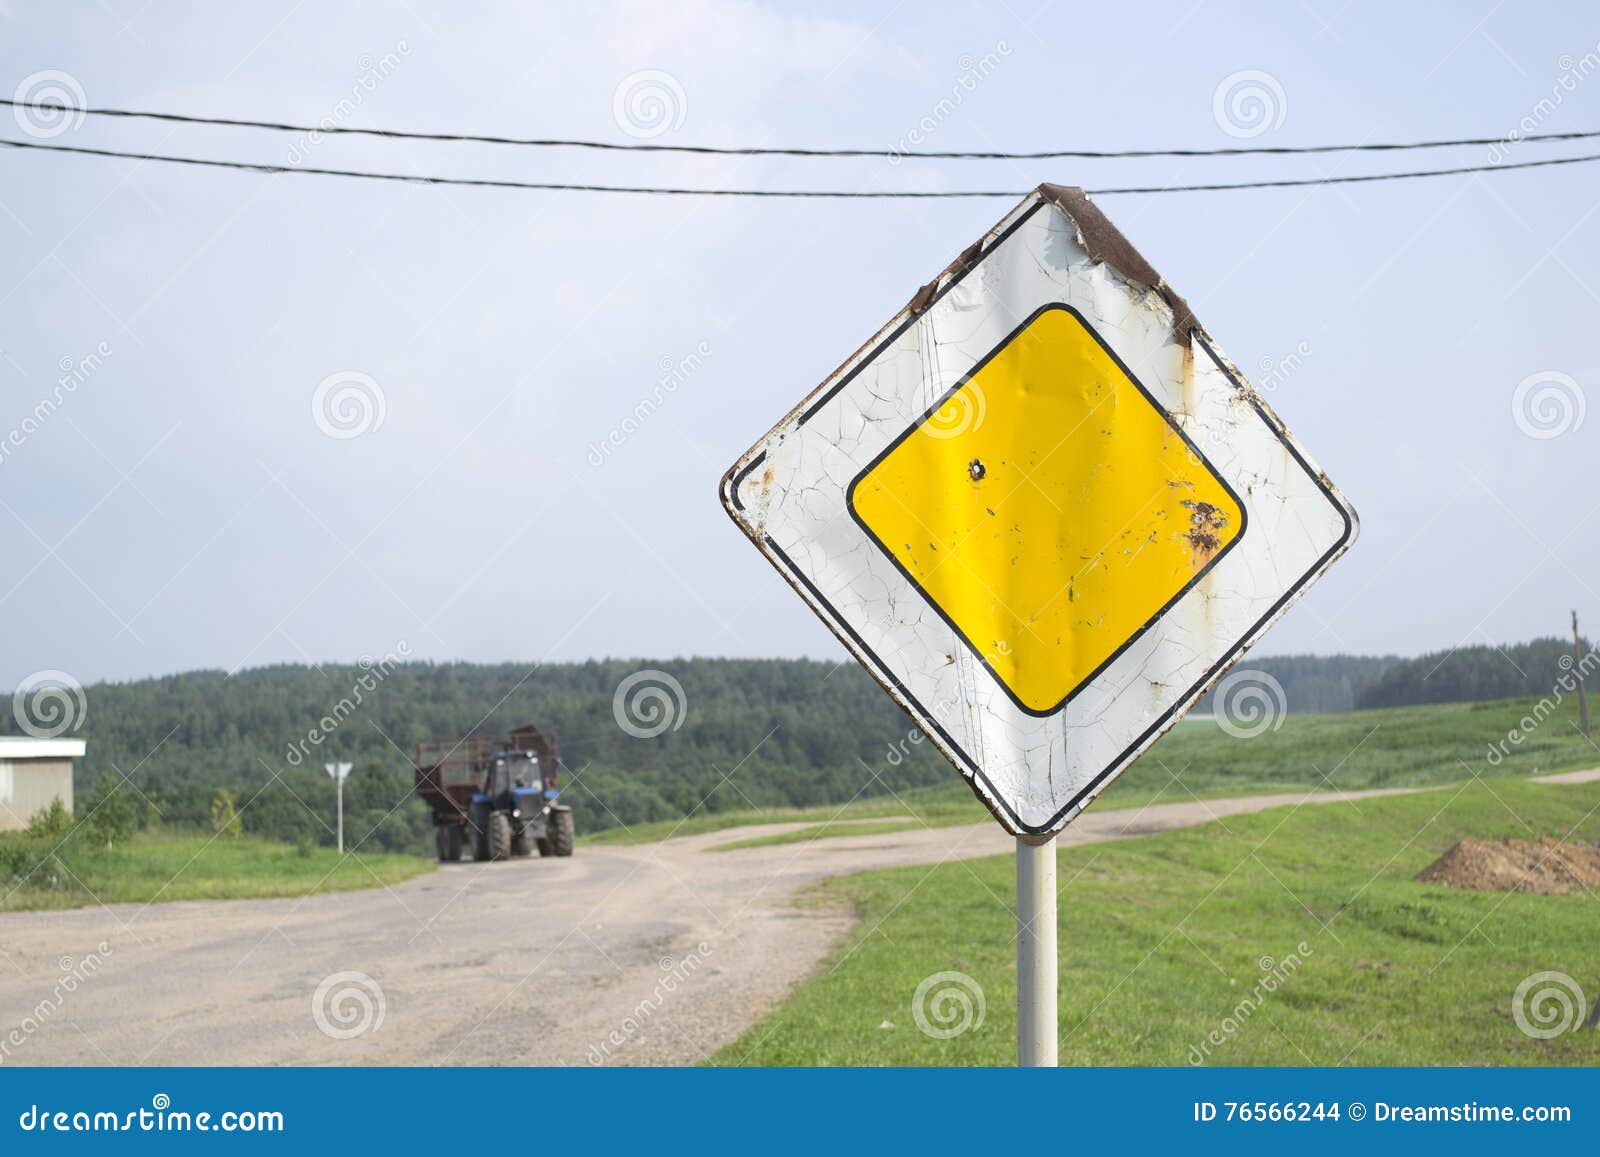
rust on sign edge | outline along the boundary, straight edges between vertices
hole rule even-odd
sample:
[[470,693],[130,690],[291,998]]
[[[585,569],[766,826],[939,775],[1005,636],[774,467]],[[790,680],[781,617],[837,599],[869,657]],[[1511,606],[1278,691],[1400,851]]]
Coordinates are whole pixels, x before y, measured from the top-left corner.
[[1161,296],[1173,312],[1175,340],[1185,349],[1190,349],[1193,329],[1209,336],[1184,299],[1171,288],[1149,262],[1109,220],[1080,187],[1043,183],[1037,188],[1040,197],[1062,209],[1075,224],[1084,249],[1093,260],[1109,265],[1130,281],[1149,287]]

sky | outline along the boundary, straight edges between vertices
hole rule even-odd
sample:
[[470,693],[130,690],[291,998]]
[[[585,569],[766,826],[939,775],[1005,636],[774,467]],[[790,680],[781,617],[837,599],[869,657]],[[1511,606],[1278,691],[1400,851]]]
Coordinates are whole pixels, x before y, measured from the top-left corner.
[[[59,670],[86,684],[187,670],[384,657],[528,662],[695,655],[843,657],[843,650],[730,523],[714,493],[725,468],[1010,207],[1011,201],[736,201],[441,187],[241,172],[0,149],[0,687]],[[1600,14],[1591,6],[1366,3],[1069,5],[1065,3],[777,5],[715,0],[667,5],[179,4],[126,0],[80,5],[0,2],[0,95],[66,93],[69,104],[305,123],[661,143],[988,150],[1198,148],[1490,137],[1505,144],[1423,152],[1227,158],[981,162],[621,154],[334,137],[0,110],[0,138],[269,163],[534,180],[856,189],[1027,189],[1043,181],[1097,187],[1345,174],[1582,154],[1595,144],[1518,142],[1520,134],[1600,129]],[[1099,204],[1177,289],[1362,514],[1362,536],[1350,554],[1272,631],[1259,653],[1409,653],[1563,632],[1570,607],[1600,625],[1600,494],[1593,486],[1600,380],[1592,333],[1600,294],[1600,167],[1567,167],[1327,188],[1105,197]]]

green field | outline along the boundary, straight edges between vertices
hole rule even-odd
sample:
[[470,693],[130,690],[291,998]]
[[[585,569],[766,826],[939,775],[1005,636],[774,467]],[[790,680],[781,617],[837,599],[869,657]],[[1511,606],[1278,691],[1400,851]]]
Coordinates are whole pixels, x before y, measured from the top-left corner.
[[[1209,718],[1191,718],[1170,731],[1103,795],[1100,807],[1136,807],[1150,802],[1278,792],[1295,789],[1353,789],[1437,785],[1482,775],[1511,776],[1584,768],[1600,764],[1600,751],[1576,731],[1576,703],[1569,697],[1516,744],[1507,739],[1509,731],[1537,709],[1534,699],[1438,705],[1285,717],[1278,728],[1246,739],[1229,735]],[[870,784],[855,801],[834,808],[698,811],[686,819],[611,828],[586,839],[591,844],[640,843],[752,824],[790,822],[823,825],[834,819],[862,820],[910,817],[930,827],[982,821],[988,814],[953,770],[948,785],[872,796]],[[849,826],[834,826],[806,837],[771,837],[777,842],[851,833]],[[1504,747],[1495,764],[1488,759],[1492,744]]]
[[431,860],[400,854],[348,854],[341,857],[334,849],[273,843],[247,836],[228,838],[170,832],[143,832],[109,849],[77,829],[63,837],[0,836],[0,911],[183,900],[266,898],[391,885],[435,869]]
[[[1600,1064],[1600,1032],[1586,1029],[1539,1041],[1518,1030],[1510,1006],[1518,984],[1536,971],[1560,970],[1600,998],[1597,895],[1478,894],[1413,882],[1414,875],[1459,838],[1543,835],[1600,840],[1600,784],[1557,786],[1498,779],[1466,783],[1422,794],[1272,811],[1130,841],[1063,849],[1059,854],[1061,1062],[1072,1065]],[[999,858],[871,873],[827,881],[815,898],[855,908],[861,921],[846,946],[787,1002],[712,1059],[718,1065],[998,1065],[1014,1063],[1013,860]],[[920,1032],[912,1006],[919,983],[939,972],[961,972],[983,991],[983,1022],[946,1040]]]

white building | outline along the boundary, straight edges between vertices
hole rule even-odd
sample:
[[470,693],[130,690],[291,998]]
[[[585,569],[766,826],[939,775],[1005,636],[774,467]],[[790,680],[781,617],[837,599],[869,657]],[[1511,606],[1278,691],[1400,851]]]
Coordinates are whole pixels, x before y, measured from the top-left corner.
[[0,831],[24,828],[35,813],[50,806],[52,800],[59,799],[69,811],[73,808],[73,760],[84,756],[87,741],[80,739],[60,738],[0,737]]

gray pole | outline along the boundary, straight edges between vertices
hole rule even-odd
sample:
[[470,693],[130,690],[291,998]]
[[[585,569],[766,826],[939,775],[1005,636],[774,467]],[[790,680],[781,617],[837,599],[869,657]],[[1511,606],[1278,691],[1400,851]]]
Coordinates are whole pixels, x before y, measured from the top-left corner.
[[1574,658],[1580,714],[1580,725],[1582,734],[1587,738],[1591,737],[1590,724],[1586,697],[1582,649],[1579,632],[1577,613],[1575,609],[1571,612],[1574,643]]
[[336,784],[336,793],[337,837],[338,851],[342,855],[344,851],[343,828],[343,785],[353,765],[349,763],[334,762],[325,764],[325,769]]
[[1029,843],[1019,837],[1016,849],[1018,1035],[1018,1065],[1024,1067],[1054,1067],[1058,1064],[1056,847],[1053,835],[1042,843]]

